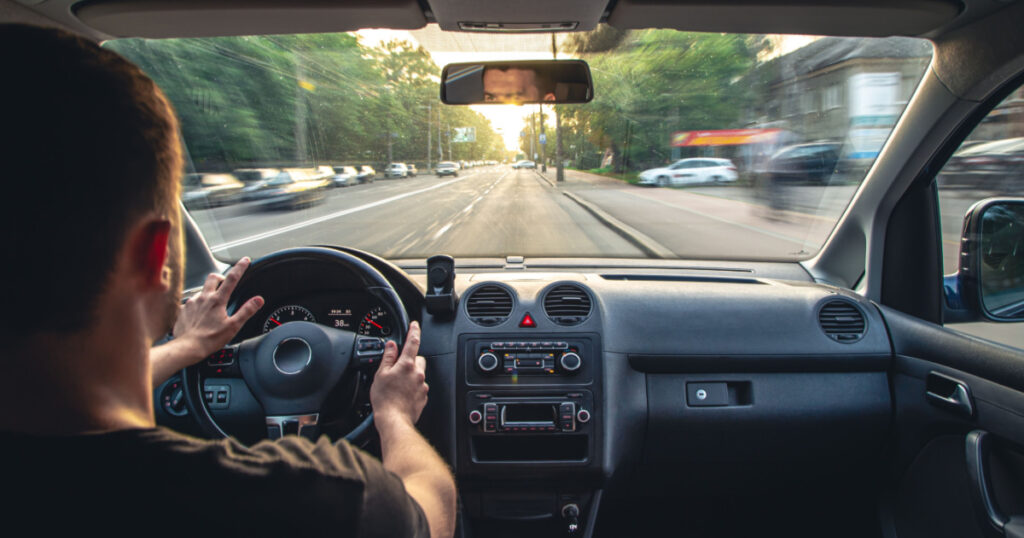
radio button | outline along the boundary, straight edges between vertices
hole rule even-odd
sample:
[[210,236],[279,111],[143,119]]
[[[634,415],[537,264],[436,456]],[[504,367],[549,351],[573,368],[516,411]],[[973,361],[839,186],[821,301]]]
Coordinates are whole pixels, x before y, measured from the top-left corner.
[[499,365],[499,361],[496,355],[492,353],[483,353],[478,357],[477,364],[481,371],[486,372],[490,372],[496,369]]
[[482,421],[483,417],[482,413],[478,410],[472,410],[469,414],[469,422],[472,424],[478,424]]
[[582,359],[577,353],[569,352],[562,355],[559,361],[562,368],[563,369],[570,372],[578,370],[582,364]]
[[576,415],[577,421],[581,423],[588,423],[591,418],[590,412],[585,409],[579,409]]
[[562,431],[570,432],[575,431],[576,427],[575,421],[576,409],[574,402],[564,402],[560,404],[559,411],[559,421]]

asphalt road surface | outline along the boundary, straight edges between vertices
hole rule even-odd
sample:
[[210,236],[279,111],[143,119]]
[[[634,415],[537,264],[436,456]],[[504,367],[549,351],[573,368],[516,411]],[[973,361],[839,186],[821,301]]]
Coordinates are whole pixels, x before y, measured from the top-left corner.
[[[855,186],[791,187],[786,190],[783,209],[767,209],[763,193],[737,186],[712,186],[680,189],[639,187],[591,174],[569,171],[566,182],[558,185],[533,170],[513,170],[505,165],[464,170],[457,178],[428,175],[329,190],[325,203],[307,209],[266,211],[252,202],[192,212],[214,253],[223,260],[234,260],[246,255],[256,257],[287,247],[323,244],[344,245],[369,251],[392,260],[419,259],[442,253],[460,257],[579,257],[646,258],[654,252],[666,257],[718,259],[776,258],[797,260],[812,256],[826,239],[855,190]],[[951,192],[941,195],[944,257],[947,267],[954,267],[960,222],[967,207],[978,198],[971,193]],[[1024,332],[1015,324],[974,323],[955,326],[965,332],[1024,349]]]

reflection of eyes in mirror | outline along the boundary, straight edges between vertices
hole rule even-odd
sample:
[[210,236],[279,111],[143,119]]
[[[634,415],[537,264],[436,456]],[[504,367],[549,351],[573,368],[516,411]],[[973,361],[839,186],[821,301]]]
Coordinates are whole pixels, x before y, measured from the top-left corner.
[[507,69],[489,67],[484,70],[483,79],[484,101],[496,103],[516,103],[542,101],[555,101],[555,95],[550,81],[539,75],[535,69],[511,67]]

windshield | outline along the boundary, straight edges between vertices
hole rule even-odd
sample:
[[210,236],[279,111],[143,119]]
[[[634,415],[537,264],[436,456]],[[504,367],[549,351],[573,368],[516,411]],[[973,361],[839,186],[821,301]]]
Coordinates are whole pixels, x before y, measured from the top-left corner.
[[[269,176],[271,186],[290,182],[286,168],[298,179],[320,181],[292,200],[273,190],[229,193],[222,204],[189,207],[215,255],[225,260],[261,255],[292,246],[334,244],[364,249],[391,259],[421,259],[440,253],[473,258],[517,256],[542,257],[797,260],[814,256],[828,237],[905,108],[932,56],[930,42],[909,38],[878,39],[689,33],[670,30],[619,31],[603,25],[591,33],[508,35],[445,33],[433,25],[418,31],[369,30],[339,34],[112,41],[105,44],[141,66],[167,94],[179,114],[188,160],[186,173],[233,174],[246,182]],[[581,58],[590,64],[596,97],[589,104],[443,106],[438,99],[439,71],[449,62]],[[351,180],[321,181],[323,170],[351,170],[361,171]],[[197,177],[185,175],[186,185],[195,185]],[[458,173],[438,174],[452,166]]]

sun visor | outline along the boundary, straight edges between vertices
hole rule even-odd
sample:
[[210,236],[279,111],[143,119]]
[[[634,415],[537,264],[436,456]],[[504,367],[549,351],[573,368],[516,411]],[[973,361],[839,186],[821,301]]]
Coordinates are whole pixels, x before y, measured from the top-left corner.
[[880,37],[896,35],[916,36],[928,33],[951,22],[961,12],[961,3],[953,0],[788,0],[781,2],[753,0],[618,0],[607,21],[611,26],[622,29],[647,28],[668,28],[693,31],[740,33],[768,33]]
[[363,0],[358,2],[330,0],[91,0],[73,5],[73,12],[82,23],[111,36],[156,38],[339,32],[370,28],[416,29],[424,27],[427,21],[417,0]]
[[608,0],[522,0],[501,2],[478,0],[429,0],[434,18],[442,30],[513,33],[544,32],[594,29],[603,17]]

